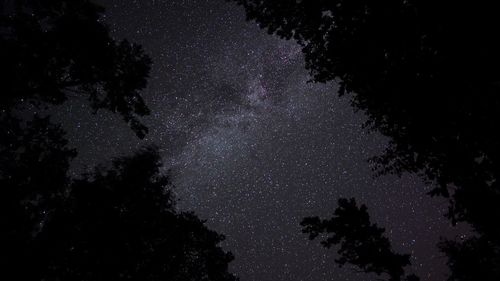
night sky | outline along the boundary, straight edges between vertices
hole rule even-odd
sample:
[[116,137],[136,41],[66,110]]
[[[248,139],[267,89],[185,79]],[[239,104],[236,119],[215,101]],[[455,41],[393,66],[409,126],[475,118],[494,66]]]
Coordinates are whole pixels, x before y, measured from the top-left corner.
[[87,168],[80,163],[101,163],[114,156],[129,154],[142,145],[154,143],[160,147],[165,163],[165,170],[170,170],[181,209],[193,211],[207,221],[209,227],[227,236],[223,248],[232,251],[236,258],[230,269],[244,281],[325,280],[371,280],[373,276],[355,272],[349,267],[339,269],[334,263],[335,251],[322,248],[317,241],[308,241],[299,224],[303,217],[316,215],[330,217],[339,197],[356,197],[358,202],[366,204],[375,222],[386,228],[395,249],[403,253],[413,253],[413,269],[425,280],[444,280],[446,258],[434,247],[440,236],[456,233],[443,216],[447,202],[426,196],[427,187],[414,175],[375,177],[366,159],[384,152],[388,139],[363,127],[366,117],[349,106],[349,97],[339,98],[336,93],[336,84],[310,84],[300,50],[294,42],[284,41],[269,35],[252,22],[246,22],[243,8],[220,0],[147,0],[140,1],[106,0],[101,2],[107,9],[105,20],[116,38],[126,38],[143,46],[154,62],[148,88],[142,93],[153,114],[143,120],[151,130],[145,140],[140,141],[119,117],[103,111],[92,116],[85,101],[72,99],[56,117],[64,122],[71,145],[78,148],[79,155],[74,164],[75,173]]

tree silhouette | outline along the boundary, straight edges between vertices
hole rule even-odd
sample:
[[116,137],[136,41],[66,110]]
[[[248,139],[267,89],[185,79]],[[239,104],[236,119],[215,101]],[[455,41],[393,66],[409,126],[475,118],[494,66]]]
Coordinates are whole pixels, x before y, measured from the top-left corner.
[[116,43],[109,35],[107,28],[99,19],[103,9],[87,0],[70,1],[58,0],[29,0],[17,1],[7,0],[0,3],[0,79],[1,86],[0,103],[0,185],[2,193],[0,204],[2,230],[0,234],[2,250],[1,259],[2,269],[7,269],[11,272],[27,272],[21,261],[33,266],[37,263],[30,262],[33,239],[51,212],[59,206],[67,188],[69,163],[76,155],[76,151],[68,148],[64,133],[60,126],[52,124],[49,117],[39,117],[35,112],[48,104],[60,104],[69,97],[76,95],[86,95],[94,109],[105,108],[121,114],[139,136],[143,137],[148,129],[138,121],[137,116],[147,114],[148,110],[138,92],[146,85],[150,61],[139,46],[126,42]]
[[[410,264],[409,255],[402,255],[394,252],[388,239],[383,234],[385,230],[370,222],[370,218],[365,205],[358,207],[354,199],[349,199],[342,198],[338,200],[339,205],[335,211],[333,217],[327,220],[322,220],[317,217],[309,217],[304,219],[301,223],[303,227],[303,233],[308,233],[311,240],[315,238],[322,233],[330,235],[320,243],[329,249],[332,245],[340,245],[338,252],[340,258],[335,260],[341,267],[347,263],[359,267],[363,272],[370,273],[374,273],[378,275],[387,274],[390,281],[400,281],[405,272],[404,267]],[[413,281],[420,280],[414,275],[409,275],[403,280]]]
[[120,114],[141,139],[147,132],[147,128],[136,118],[150,113],[138,91],[146,87],[151,62],[144,53],[141,46],[124,41],[117,42],[109,36],[108,29],[101,19],[103,8],[86,0],[26,0],[24,1],[2,1],[0,12],[0,79],[2,87],[2,95],[0,95],[0,109],[3,115],[21,102],[60,104],[70,96],[80,95],[88,97],[93,110],[106,109]]
[[[500,19],[492,3],[471,3],[451,1],[428,1],[406,0],[374,1],[360,0],[305,1],[285,0],[281,1],[231,0],[244,6],[249,19],[255,20],[270,33],[288,39],[295,39],[302,47],[307,66],[316,82],[339,81],[341,94],[352,93],[352,104],[369,115],[367,126],[391,138],[390,146],[384,154],[373,159],[380,174],[389,173],[400,174],[405,171],[418,173],[435,186],[431,194],[450,198],[449,218],[454,222],[465,221],[471,224],[485,242],[496,249],[491,252],[500,254],[500,203],[500,191],[498,179],[500,175],[500,158],[498,126],[496,122],[500,113],[500,51],[500,41],[494,36],[500,32]],[[500,280],[498,254],[488,272],[492,280]],[[455,273],[454,280],[461,280]],[[447,254],[462,252],[452,251]]]
[[480,280],[491,281],[498,280],[498,276],[500,276],[500,269],[497,264],[500,264],[500,254],[495,240],[489,240],[483,236],[479,237],[475,237],[461,241],[457,241],[443,240],[439,245],[440,249],[448,255],[448,264],[451,270],[451,275],[449,280],[457,280],[461,281],[470,280]]
[[[94,109],[104,108],[121,114],[140,138],[147,132],[147,128],[138,121],[137,116],[147,114],[148,110],[138,91],[145,87],[151,61],[143,52],[140,46],[125,41],[118,43],[111,38],[106,26],[102,23],[100,17],[103,9],[89,1],[41,0],[7,1],[0,3],[0,80],[1,84],[0,107],[0,181],[5,192],[2,216],[12,212],[18,215],[25,211],[27,221],[38,220],[44,211],[41,202],[58,196],[64,184],[69,163],[77,152],[67,148],[63,130],[59,126],[51,124],[48,117],[42,118],[30,113],[47,104],[60,104],[70,96],[86,94]],[[8,221],[15,223],[20,222],[21,217],[9,216]],[[24,211],[15,208],[25,208]]]
[[105,109],[121,114],[140,138],[145,136],[147,129],[137,117],[150,113],[139,93],[145,86],[151,62],[140,46],[125,41],[117,42],[110,37],[107,27],[102,22],[102,8],[88,0],[4,0],[0,5],[0,79],[2,90],[0,97],[0,217],[2,222],[0,232],[0,279],[37,280],[238,280],[226,270],[233,257],[218,246],[225,237],[210,230],[194,214],[176,211],[169,179],[161,173],[160,155],[155,148],[145,148],[132,157],[117,158],[110,168],[100,167],[76,180],[68,176],[70,162],[76,155],[76,151],[68,148],[64,133],[60,126],[51,123],[49,117],[40,117],[35,113],[48,104],[61,104],[68,98],[75,96],[86,96],[94,110]]
[[23,251],[16,247],[11,251],[18,257],[13,260],[10,255],[3,262],[6,267],[3,273],[9,273],[23,280],[238,280],[227,271],[228,264],[233,258],[231,254],[223,251],[218,245],[225,237],[206,228],[203,222],[191,213],[176,212],[169,178],[160,172],[162,165],[158,151],[150,147],[142,150],[133,156],[114,160],[111,168],[107,169],[100,167],[69,184],[63,197],[59,196],[55,208],[48,210],[47,215],[41,222],[36,232],[27,231],[23,233],[29,241],[23,245]]
[[[60,127],[51,124],[47,118],[35,117],[34,120],[26,123],[14,118],[2,119],[2,130],[0,130],[0,143],[8,145],[0,150],[0,218],[1,224],[0,229],[0,270],[3,277],[16,276],[20,273],[28,274],[39,264],[34,259],[33,251],[34,245],[33,237],[40,232],[44,223],[53,210],[59,207],[69,181],[67,174],[70,162],[76,154],[75,151],[66,147],[67,142],[64,138],[64,134]],[[23,280],[34,280],[30,278]]]

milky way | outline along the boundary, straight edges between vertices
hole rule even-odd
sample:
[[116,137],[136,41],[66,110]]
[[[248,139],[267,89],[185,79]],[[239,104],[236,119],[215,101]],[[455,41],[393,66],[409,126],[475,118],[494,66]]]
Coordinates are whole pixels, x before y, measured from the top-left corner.
[[84,102],[74,99],[57,118],[63,119],[72,145],[78,147],[80,154],[74,166],[82,170],[81,163],[100,163],[113,156],[131,153],[141,145],[155,143],[160,147],[176,188],[180,208],[193,211],[206,220],[209,226],[227,237],[223,246],[235,254],[232,270],[244,281],[317,280],[367,280],[370,276],[356,273],[350,268],[337,268],[334,263],[335,251],[323,249],[317,241],[310,242],[300,230],[299,222],[303,217],[313,215],[328,216],[335,209],[337,197],[353,197],[367,205],[375,221],[387,229],[396,250],[414,254],[413,269],[426,280],[443,280],[445,260],[434,247],[440,235],[454,233],[443,216],[444,202],[424,195],[428,188],[415,176],[405,175],[401,178],[386,176],[375,178],[367,159],[383,152],[387,139],[362,127],[366,117],[349,106],[349,97],[337,98],[335,84],[310,84],[300,49],[292,42],[282,41],[267,34],[253,23],[246,22],[242,8],[220,0],[190,1],[101,1],[108,9],[106,20],[116,38],[127,38],[143,45],[154,61],[149,87],[143,94],[153,113],[144,120],[151,130],[145,141],[139,141],[118,117],[102,112],[94,116],[89,114]]

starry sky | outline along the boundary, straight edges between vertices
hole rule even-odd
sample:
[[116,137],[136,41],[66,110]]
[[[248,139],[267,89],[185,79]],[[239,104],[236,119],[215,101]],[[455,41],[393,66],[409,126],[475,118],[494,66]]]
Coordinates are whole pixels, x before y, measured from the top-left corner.
[[383,152],[389,140],[362,127],[366,117],[349,106],[349,97],[340,98],[336,95],[337,85],[310,83],[300,48],[293,42],[281,40],[268,34],[252,22],[246,22],[243,8],[221,0],[99,0],[108,9],[105,18],[115,39],[126,38],[143,46],[154,62],[148,87],[143,95],[153,114],[143,119],[151,130],[145,140],[139,140],[118,116],[103,112],[92,115],[85,100],[72,99],[55,115],[64,123],[71,145],[78,148],[79,155],[74,164],[75,173],[119,155],[129,154],[143,145],[153,143],[160,147],[165,163],[165,170],[170,170],[181,209],[192,211],[207,221],[209,227],[227,236],[222,246],[236,255],[230,269],[244,281],[325,280],[371,280],[373,276],[354,272],[351,267],[339,268],[334,264],[335,251],[322,248],[317,241],[308,241],[298,224],[304,216],[332,216],[338,197],[356,197],[358,202],[366,204],[374,221],[385,227],[395,249],[403,253],[413,253],[412,270],[426,280],[444,280],[446,258],[434,247],[440,236],[464,233],[452,228],[443,216],[447,202],[425,195],[429,189],[414,175],[375,177],[367,159]]

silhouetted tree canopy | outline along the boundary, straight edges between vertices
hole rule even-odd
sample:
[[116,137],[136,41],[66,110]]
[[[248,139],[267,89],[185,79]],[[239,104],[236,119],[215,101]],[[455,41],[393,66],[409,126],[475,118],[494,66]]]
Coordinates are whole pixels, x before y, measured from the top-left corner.
[[111,38],[107,27],[102,21],[103,8],[88,0],[27,0],[19,1],[8,0],[2,2],[0,10],[0,82],[2,86],[2,92],[0,96],[0,109],[3,113],[21,102],[60,104],[70,96],[81,95],[86,96],[94,110],[105,109],[121,114],[138,136],[143,138],[148,129],[136,117],[147,115],[149,111],[139,92],[146,86],[151,62],[148,56],[144,54],[141,46],[124,41],[118,42]]
[[[31,272],[33,266],[37,266],[39,261],[33,260],[34,238],[41,230],[43,225],[51,211],[59,207],[69,181],[67,174],[70,162],[76,154],[75,151],[66,147],[67,142],[64,138],[64,134],[60,127],[50,123],[48,118],[35,117],[31,122],[23,122],[12,117],[3,119],[0,135],[0,141],[2,145],[9,143],[8,147],[0,146],[0,246],[0,269],[2,278],[8,278],[8,273],[15,274],[9,276],[17,276],[17,274]],[[23,280],[19,276],[18,280]]]
[[7,247],[17,244],[12,241],[18,239],[26,241],[25,236],[37,231],[38,225],[48,213],[51,206],[64,192],[69,163],[76,155],[76,151],[68,148],[64,133],[60,126],[51,123],[49,117],[42,118],[31,111],[39,111],[45,104],[59,104],[74,95],[86,95],[94,109],[105,108],[121,114],[139,136],[143,137],[147,130],[135,116],[147,114],[148,110],[138,91],[145,87],[151,61],[143,52],[140,46],[125,41],[118,43],[113,40],[100,18],[103,9],[89,1],[83,0],[72,1],[56,0],[27,0],[19,1],[7,0],[0,3],[0,80],[1,84],[0,103],[0,181],[3,194],[1,198],[1,214],[6,231],[2,231],[2,243]]
[[[495,9],[487,5],[441,1],[394,0],[390,1],[300,1],[290,0],[274,1],[234,0],[245,7],[249,19],[255,19],[263,28],[284,38],[294,38],[303,48],[307,66],[316,81],[323,82],[338,79],[341,86],[341,93],[354,92],[353,105],[369,113],[371,125],[393,139],[392,144],[385,155],[377,160],[384,172],[421,171],[441,185],[435,192],[446,195],[451,183],[462,189],[455,197],[457,202],[451,211],[460,220],[472,220],[481,213],[476,204],[461,204],[462,193],[481,192],[499,199],[497,184],[499,151],[496,120],[499,116],[500,98],[500,71],[497,66],[500,62],[500,42],[495,36],[500,30],[500,20]],[[500,212],[494,212],[495,218],[500,218]]]
[[494,240],[490,240],[483,236],[479,237],[475,237],[461,241],[457,241],[443,240],[439,245],[440,249],[448,255],[448,264],[451,270],[451,275],[448,280],[466,281],[471,280],[476,280],[493,281],[498,280],[498,276],[500,276],[500,255],[498,246]]
[[[500,253],[500,192],[498,179],[500,174],[500,140],[497,121],[500,116],[500,41],[496,38],[500,31],[500,18],[494,2],[472,2],[405,0],[375,1],[359,0],[304,1],[288,0],[275,1],[246,0],[229,0],[243,5],[249,19],[257,21],[261,27],[283,38],[296,40],[302,47],[307,67],[316,82],[339,81],[341,94],[352,93],[352,104],[369,115],[368,126],[391,138],[391,144],[383,156],[373,158],[380,173],[400,174],[405,171],[418,173],[437,186],[431,194],[450,197],[449,216],[453,222],[464,221],[470,223],[486,243],[495,248],[492,253]],[[489,271],[491,280],[498,280],[499,254],[492,261]],[[463,280],[454,274],[452,280]],[[462,251],[450,251],[450,255]]]
[[[354,199],[349,199],[341,198],[332,218],[326,220],[322,220],[317,217],[309,217],[304,219],[301,223],[303,227],[303,233],[308,233],[311,240],[323,233],[327,233],[328,237],[320,243],[329,249],[332,245],[340,245],[337,252],[340,257],[335,261],[341,266],[349,264],[359,267],[363,272],[370,273],[374,273],[378,275],[387,274],[390,281],[400,281],[404,273],[404,267],[410,264],[409,255],[403,255],[395,253],[392,249],[389,239],[382,235],[385,230],[370,222],[370,218],[365,205],[358,207]],[[413,281],[419,279],[414,275],[408,275],[405,280]]]
[[[33,217],[33,222],[27,222],[24,228],[19,227],[26,215],[17,218],[12,222],[17,225],[6,228],[17,230],[8,237],[2,237],[2,249],[10,249],[10,251],[2,251],[2,274],[12,274],[20,280],[220,280],[238,280],[227,271],[228,264],[233,258],[231,254],[223,251],[218,245],[225,237],[210,230],[193,214],[176,211],[170,181],[161,171],[162,164],[157,149],[147,147],[131,157],[125,157],[114,160],[111,168],[97,167],[95,171],[75,180],[60,193],[53,192],[51,200],[56,202],[44,208],[45,216],[41,218]],[[35,197],[32,202],[26,202],[26,206],[38,201]],[[12,214],[12,208],[1,207]]]
[[50,122],[50,116],[42,117],[36,113],[49,104],[60,104],[72,96],[86,96],[94,110],[105,109],[121,114],[140,138],[145,136],[147,129],[137,118],[150,113],[139,93],[145,86],[151,62],[140,46],[126,41],[117,42],[111,37],[101,17],[103,9],[90,0],[5,0],[0,5],[0,209],[0,279],[27,280],[93,280],[238,280],[226,270],[234,256],[218,247],[224,236],[208,229],[195,214],[176,211],[170,180],[161,171],[162,166],[157,148],[145,148],[133,156],[116,159],[109,168],[99,167],[77,179],[69,177],[70,164],[77,151],[69,148],[61,127]]

